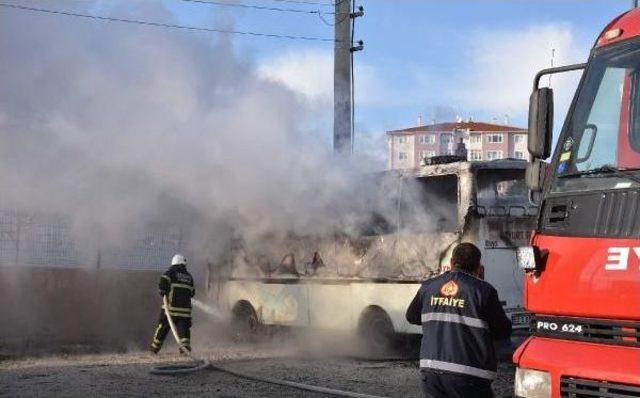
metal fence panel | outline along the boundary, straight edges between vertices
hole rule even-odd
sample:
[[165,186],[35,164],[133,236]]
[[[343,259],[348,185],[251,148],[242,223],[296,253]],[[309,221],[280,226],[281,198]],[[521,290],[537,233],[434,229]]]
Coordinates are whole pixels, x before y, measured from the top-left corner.
[[70,218],[66,216],[35,213],[13,210],[0,210],[0,266],[21,265],[29,266],[114,268],[148,270],[165,269],[172,255],[181,251],[185,245],[181,226],[169,225],[153,225],[130,234],[132,238],[117,246],[100,244],[99,239],[95,238],[96,243],[92,249],[86,242],[82,244],[75,240]]

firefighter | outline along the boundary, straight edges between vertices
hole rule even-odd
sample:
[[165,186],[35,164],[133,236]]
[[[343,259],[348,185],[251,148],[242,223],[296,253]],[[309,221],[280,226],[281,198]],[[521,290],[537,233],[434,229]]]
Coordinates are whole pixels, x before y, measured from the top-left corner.
[[[191,319],[191,299],[195,293],[192,275],[186,269],[187,263],[186,259],[182,254],[177,254],[172,257],[171,266],[161,277],[159,283],[159,291],[161,296],[167,296],[167,301],[169,306],[168,311],[176,327],[179,338],[181,343],[187,350],[191,351],[190,337]],[[151,345],[151,352],[155,354],[159,351],[170,328],[169,323],[166,317],[163,305],[160,315],[159,323],[156,329]]]
[[421,346],[420,367],[423,393],[425,397],[435,398],[494,397],[490,384],[496,376],[497,364],[493,341],[509,337],[511,333],[511,324],[502,307],[496,289],[483,280],[484,268],[481,264],[481,251],[472,243],[461,243],[454,249],[451,260],[451,270],[424,282],[406,311],[406,319],[413,324],[422,325],[423,334]]

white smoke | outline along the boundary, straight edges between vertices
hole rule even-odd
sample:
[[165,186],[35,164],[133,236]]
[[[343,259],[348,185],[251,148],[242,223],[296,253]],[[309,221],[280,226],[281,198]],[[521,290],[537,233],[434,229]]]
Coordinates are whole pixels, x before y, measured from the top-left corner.
[[[76,237],[118,243],[127,239],[131,230],[155,221],[187,225],[198,256],[209,257],[219,254],[233,237],[249,238],[271,232],[305,234],[330,231],[345,205],[366,198],[366,192],[356,184],[360,171],[331,153],[326,134],[303,129],[302,122],[308,109],[286,86],[258,76],[248,54],[236,55],[231,37],[2,9],[0,25],[0,208],[13,208],[72,216]],[[173,17],[159,2],[120,2],[100,13],[118,16],[143,16],[147,20],[171,22]],[[46,7],[85,11],[95,5],[48,1]],[[221,23],[212,17],[209,27]]]

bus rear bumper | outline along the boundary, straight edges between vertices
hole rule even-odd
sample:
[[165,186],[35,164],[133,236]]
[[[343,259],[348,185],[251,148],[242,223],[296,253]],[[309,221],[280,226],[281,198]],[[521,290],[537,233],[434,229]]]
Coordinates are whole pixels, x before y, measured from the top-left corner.
[[[613,389],[615,385],[621,389],[615,397],[640,397],[640,348],[590,343],[539,337],[534,336],[526,340],[516,351],[513,356],[513,361],[518,367],[518,374],[521,376],[531,370],[532,380],[528,385],[535,384],[535,378],[544,385],[546,377],[550,382],[550,397],[575,396],[566,391],[583,388],[588,389],[609,388]],[[516,396],[526,398],[527,394],[519,393],[518,378],[517,374],[516,379]],[[565,393],[561,396],[561,380]],[[521,386],[528,383],[520,378]],[[537,395],[528,395],[539,397],[547,394]]]

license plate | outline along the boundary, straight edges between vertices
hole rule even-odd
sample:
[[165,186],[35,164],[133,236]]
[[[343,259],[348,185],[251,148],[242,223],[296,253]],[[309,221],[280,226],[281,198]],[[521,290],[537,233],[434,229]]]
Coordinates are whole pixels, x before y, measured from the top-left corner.
[[535,327],[536,332],[543,334],[563,334],[581,336],[585,334],[586,330],[586,326],[582,324],[573,322],[558,321],[544,320],[538,319],[540,320],[536,320],[534,327]]
[[528,326],[531,320],[531,316],[528,314],[514,314],[511,319],[513,327],[514,326]]

